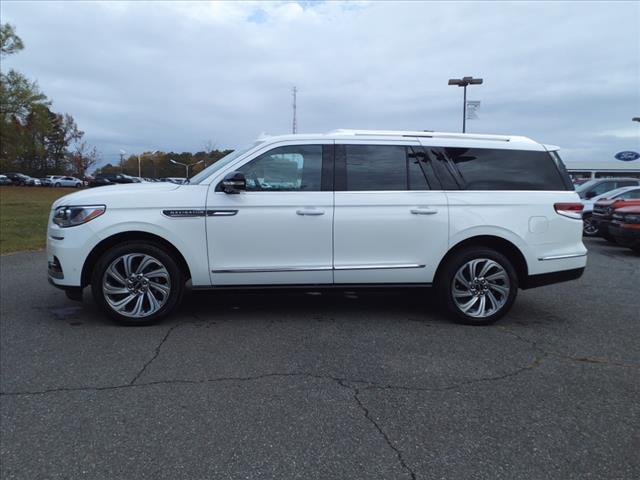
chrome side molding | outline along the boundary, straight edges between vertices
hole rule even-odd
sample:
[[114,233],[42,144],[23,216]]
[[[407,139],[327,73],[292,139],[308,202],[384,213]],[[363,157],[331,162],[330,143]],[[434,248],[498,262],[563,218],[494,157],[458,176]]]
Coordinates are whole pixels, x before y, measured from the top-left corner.
[[342,270],[364,270],[387,269],[397,269],[420,268],[424,268],[426,265],[416,264],[370,264],[368,265],[353,265],[337,266],[333,267],[329,266],[314,266],[292,267],[284,267],[280,268],[270,267],[246,268],[222,269],[212,270],[212,273],[269,273],[288,272],[319,271]]
[[362,265],[343,265],[334,267],[335,270],[361,270],[384,269],[401,269],[420,268],[424,268],[426,265],[418,264],[364,264]]
[[561,259],[576,258],[583,257],[587,256],[587,253],[578,253],[574,254],[568,254],[556,255],[541,257],[538,258],[539,261],[557,260]]

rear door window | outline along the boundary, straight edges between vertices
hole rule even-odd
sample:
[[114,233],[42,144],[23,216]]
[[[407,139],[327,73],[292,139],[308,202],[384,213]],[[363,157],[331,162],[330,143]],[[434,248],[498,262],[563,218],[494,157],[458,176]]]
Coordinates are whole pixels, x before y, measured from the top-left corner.
[[339,151],[336,157],[336,172],[341,178],[336,183],[336,190],[359,191],[387,191],[428,190],[429,186],[424,173],[425,155],[419,155],[410,147],[402,145],[360,145],[348,144],[336,146]]
[[463,188],[470,190],[543,190],[552,191],[573,189],[567,186],[554,160],[548,152],[542,151],[472,148],[445,147],[444,151],[449,160],[455,165],[464,184]]

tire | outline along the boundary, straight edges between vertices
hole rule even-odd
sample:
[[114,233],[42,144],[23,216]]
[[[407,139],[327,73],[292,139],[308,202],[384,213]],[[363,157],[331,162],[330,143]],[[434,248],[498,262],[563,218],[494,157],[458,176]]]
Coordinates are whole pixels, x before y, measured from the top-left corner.
[[[512,264],[503,254],[487,247],[470,247],[457,252],[447,259],[438,273],[435,286],[438,295],[442,302],[446,315],[455,322],[471,325],[487,325],[495,322],[510,310],[516,298],[518,289],[518,277]],[[479,275],[485,267],[484,275]],[[472,267],[475,274],[470,275]],[[468,305],[468,310],[464,309],[464,305]],[[481,313],[481,307],[486,309]]]
[[62,186],[61,185],[59,182],[56,182],[54,185],[54,187],[58,188]]
[[586,237],[595,237],[599,235],[599,230],[597,224],[592,223],[592,215],[586,215],[583,219],[583,235]]
[[76,183],[75,186],[75,188],[81,188],[81,184],[80,183]]
[[[151,243],[132,241],[114,246],[101,256],[92,272],[91,285],[94,298],[116,322],[125,325],[149,325],[157,323],[179,305],[183,297],[185,285],[184,275],[175,259],[162,246]],[[148,274],[156,271],[156,275]]]

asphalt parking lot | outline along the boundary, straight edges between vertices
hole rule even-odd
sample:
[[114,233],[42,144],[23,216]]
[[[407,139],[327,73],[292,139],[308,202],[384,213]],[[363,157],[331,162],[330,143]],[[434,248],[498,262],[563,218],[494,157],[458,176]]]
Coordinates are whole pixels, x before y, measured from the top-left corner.
[[451,478],[522,479],[640,478],[640,256],[597,240],[589,240],[589,268],[579,281],[522,292],[508,317],[491,327],[467,327],[449,323],[440,316],[431,297],[416,293],[250,294],[200,294],[188,296],[179,314],[155,327],[127,328],[113,325],[90,300],[78,305],[47,284],[44,252],[14,254],[0,258],[0,338],[1,418],[0,461],[2,478],[181,479],[221,478],[246,479],[411,479]]

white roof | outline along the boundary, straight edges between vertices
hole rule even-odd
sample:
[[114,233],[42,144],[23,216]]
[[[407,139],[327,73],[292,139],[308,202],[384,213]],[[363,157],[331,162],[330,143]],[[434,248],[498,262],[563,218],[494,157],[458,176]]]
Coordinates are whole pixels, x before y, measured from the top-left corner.
[[[374,138],[391,137],[426,138],[449,139],[456,140],[489,141],[512,144],[516,143],[534,145],[540,145],[539,143],[527,137],[522,136],[481,134],[423,131],[380,130],[338,129],[321,134],[293,134],[273,136],[261,134],[258,140],[261,141],[268,140],[272,141],[276,140],[317,139],[331,139],[340,137],[345,138],[365,137]],[[550,146],[554,150],[559,148]]]

